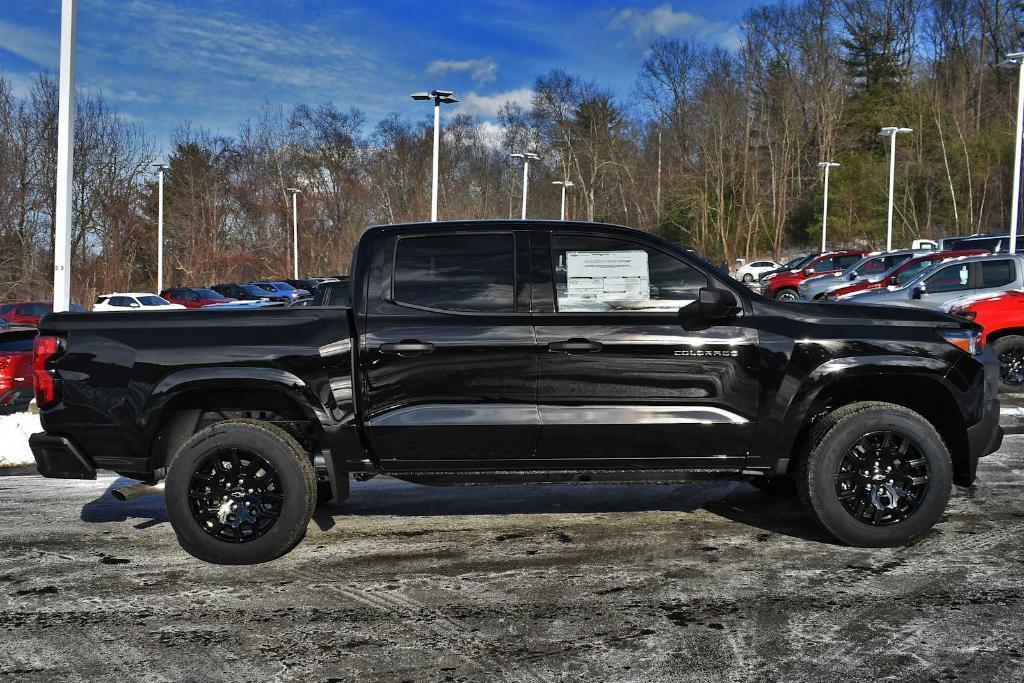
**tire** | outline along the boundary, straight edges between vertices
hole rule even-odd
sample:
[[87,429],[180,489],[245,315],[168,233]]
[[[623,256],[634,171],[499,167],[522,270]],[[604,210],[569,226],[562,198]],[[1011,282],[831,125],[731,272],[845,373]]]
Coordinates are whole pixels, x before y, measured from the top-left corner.
[[182,548],[196,558],[215,564],[256,564],[276,559],[296,546],[304,536],[316,505],[317,483],[311,458],[291,435],[274,425],[256,420],[231,420],[212,425],[194,434],[172,458],[166,480],[165,497],[169,519]]
[[[945,511],[951,489],[951,457],[941,437],[932,425],[920,415],[902,406],[879,402],[860,402],[841,407],[820,421],[810,432],[806,454],[798,465],[796,477],[800,498],[809,516],[839,541],[856,547],[890,547],[904,545],[931,529]],[[866,470],[854,471],[850,466],[859,457]],[[903,457],[892,450],[905,442],[909,443]],[[880,444],[884,446],[877,451],[865,450],[865,444]],[[912,483],[923,476],[928,480],[924,485]],[[884,447],[886,433],[892,434],[888,448]],[[849,490],[843,492],[844,500],[840,500],[840,488],[849,486]],[[904,514],[903,506],[914,508]],[[854,510],[864,513],[858,518]],[[884,469],[889,464],[893,472]]]
[[774,299],[781,301],[795,301],[800,298],[796,289],[790,287],[786,287],[779,290],[775,295]]
[[755,488],[770,496],[789,496],[795,494],[797,490],[796,484],[790,476],[783,475],[777,476],[754,476],[749,479],[749,483]]
[[994,352],[999,362],[1000,382],[1000,391],[1024,391],[1024,336],[1014,335],[1007,335],[998,339],[992,344]]
[[754,281],[754,278],[752,274],[748,272],[749,273],[744,273],[742,277],[742,282],[745,283],[750,283]]

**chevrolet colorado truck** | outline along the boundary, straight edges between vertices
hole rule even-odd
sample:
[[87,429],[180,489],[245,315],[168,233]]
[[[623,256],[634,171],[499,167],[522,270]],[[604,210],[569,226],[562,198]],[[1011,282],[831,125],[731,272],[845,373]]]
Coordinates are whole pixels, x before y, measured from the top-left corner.
[[242,310],[194,310],[124,316],[102,313],[48,315],[35,342],[34,375],[43,431],[30,437],[39,472],[48,477],[93,478],[99,467],[152,484],[164,480],[168,516],[184,550],[215,563],[259,563],[284,555],[302,539],[317,503],[341,503],[351,481],[379,474],[426,484],[601,481],[658,482],[731,476],[768,488],[794,485],[810,517],[842,543],[870,547],[901,545],[932,528],[946,507],[952,484],[971,486],[979,458],[999,448],[997,366],[972,322],[929,310],[780,302],[761,297],[688,251],[645,232],[604,224],[536,221],[471,221],[370,227],[357,244],[351,270],[351,306]]

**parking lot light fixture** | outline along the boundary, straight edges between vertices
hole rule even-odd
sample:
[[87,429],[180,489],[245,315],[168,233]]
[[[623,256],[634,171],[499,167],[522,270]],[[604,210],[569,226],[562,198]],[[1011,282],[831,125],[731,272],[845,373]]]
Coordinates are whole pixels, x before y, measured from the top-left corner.
[[1011,209],[1010,243],[1009,248],[1011,253],[1016,253],[1016,248],[1018,229],[1021,178],[1022,128],[1024,128],[1024,65],[1024,51],[1006,54],[1006,60],[998,65],[1003,68],[1017,68],[1018,74],[1017,110],[1014,155],[1014,168]]
[[164,215],[164,172],[170,167],[166,164],[159,163],[155,163],[150,165],[157,170],[158,176],[158,207],[157,236],[158,245],[157,254],[157,282],[156,293],[161,293],[164,283],[163,273]]
[[561,186],[561,203],[560,220],[564,221],[566,213],[566,189],[574,186],[573,182],[568,180],[563,180],[559,181],[553,181],[552,184]]
[[890,138],[890,152],[888,196],[887,239],[886,251],[892,250],[892,241],[893,219],[895,154],[896,138],[897,134],[914,132],[912,128],[887,126],[880,129],[879,136]]
[[295,187],[290,187],[286,189],[291,195],[292,200],[293,218],[293,278],[297,280],[299,277],[299,255],[298,232],[298,224],[297,197],[302,191]]
[[527,152],[523,153],[516,153],[510,154],[510,157],[523,159],[523,183],[522,206],[521,217],[524,221],[527,216],[528,177],[529,167],[530,160],[536,160],[540,157],[534,152]]
[[840,167],[840,163],[823,161],[817,163],[818,167],[824,169],[824,181],[823,206],[821,244],[821,251],[823,254],[826,250],[826,235],[827,219],[828,203],[829,181],[830,168]]
[[433,100],[434,106],[434,118],[432,172],[431,221],[435,223],[438,219],[439,146],[440,134],[440,104],[452,104],[458,102],[452,91],[442,90],[434,90],[428,93],[424,92],[412,93],[411,98],[417,101]]

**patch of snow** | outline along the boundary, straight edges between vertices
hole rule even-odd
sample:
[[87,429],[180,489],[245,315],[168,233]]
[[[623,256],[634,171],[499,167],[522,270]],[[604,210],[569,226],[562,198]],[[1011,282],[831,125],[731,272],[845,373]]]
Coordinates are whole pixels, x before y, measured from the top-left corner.
[[0,417],[0,466],[23,465],[29,465],[35,462],[29,447],[28,439],[31,434],[42,431],[39,415],[22,412]]

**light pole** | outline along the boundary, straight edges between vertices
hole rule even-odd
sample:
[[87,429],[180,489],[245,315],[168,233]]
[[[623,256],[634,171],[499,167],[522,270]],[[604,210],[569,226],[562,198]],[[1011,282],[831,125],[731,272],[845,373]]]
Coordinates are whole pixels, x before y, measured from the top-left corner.
[[823,205],[821,251],[823,254],[826,250],[826,234],[827,220],[828,202],[829,180],[830,169],[841,165],[835,162],[818,162],[818,167],[824,169],[824,182]]
[[293,272],[294,270],[293,278],[297,280],[299,277],[299,254],[298,231],[298,222],[297,197],[302,191],[294,187],[290,187],[286,190],[291,194],[292,199],[293,217]]
[[157,258],[157,285],[156,292],[158,295],[164,286],[163,269],[164,219],[164,171],[169,168],[166,164],[157,163],[150,166],[157,169],[158,175],[158,232],[157,239],[158,243]]
[[523,185],[522,208],[521,218],[525,220],[527,216],[528,175],[529,163],[531,159],[535,160],[539,159],[538,154],[531,152],[515,153],[509,155],[513,158],[522,158],[524,163],[523,172]]
[[72,207],[75,94],[74,90],[77,0],[63,0],[61,18],[61,42],[60,47],[56,189],[54,223],[54,272],[53,309],[56,313],[70,309],[70,263],[73,216]]
[[561,186],[561,207],[560,220],[565,221],[566,192],[567,188],[570,188],[574,186],[573,181],[563,180],[561,181],[553,181],[552,184]]
[[453,91],[434,90],[429,93],[425,92],[418,92],[411,95],[412,99],[419,101],[432,99],[434,103],[434,125],[432,175],[432,193],[431,222],[438,220],[438,183],[440,124],[440,104],[458,103],[457,99],[453,97]]
[[887,242],[886,251],[892,250],[893,207],[895,156],[896,136],[901,133],[911,133],[914,129],[902,127],[889,127],[883,127],[879,133],[880,137],[891,137],[890,148],[889,181],[888,202],[887,235]]
[[1021,166],[1022,126],[1024,126],[1024,52],[1008,53],[1005,61],[998,65],[1004,68],[1018,68],[1017,120],[1015,140],[1014,173],[1012,193],[1011,217],[1010,253],[1015,253],[1017,241],[1019,210],[1021,175]]

